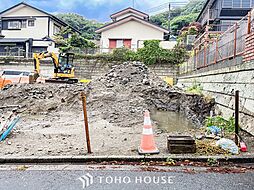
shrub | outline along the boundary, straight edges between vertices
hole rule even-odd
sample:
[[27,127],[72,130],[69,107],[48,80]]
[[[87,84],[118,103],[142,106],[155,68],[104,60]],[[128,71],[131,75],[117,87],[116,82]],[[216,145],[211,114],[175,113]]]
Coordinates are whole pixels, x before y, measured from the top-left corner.
[[207,127],[211,126],[215,126],[219,127],[229,133],[230,133],[234,132],[235,126],[234,118],[232,117],[231,116],[228,120],[224,118],[221,116],[216,116],[212,117],[207,117],[205,121],[205,126]]
[[159,59],[160,55],[162,52],[162,47],[161,49],[159,45],[160,41],[158,40],[148,40],[144,41],[144,47],[139,49],[138,49],[137,53],[138,55],[138,59],[146,64],[150,65],[153,64],[157,63]]
[[105,59],[111,61],[141,61],[145,64],[149,65],[156,64],[179,64],[183,62],[187,57],[187,53],[185,49],[179,46],[177,46],[173,49],[172,50],[164,49],[159,46],[160,41],[158,40],[148,40],[144,41],[144,47],[137,50],[139,51],[136,52],[124,47],[120,48],[114,49],[112,53],[108,54],[104,54],[88,55],[79,55],[76,57],[91,58],[100,58]]
[[138,50],[137,52],[139,60],[149,65],[158,63],[159,64],[179,64],[183,62],[187,57],[187,52],[183,47],[179,46],[177,46],[171,50],[161,48],[159,45],[160,41],[158,40],[148,40],[144,42],[144,47]]
[[127,48],[123,47],[124,48],[118,48],[113,50],[112,55],[112,59],[116,61],[138,61],[138,58],[136,52],[133,51]]

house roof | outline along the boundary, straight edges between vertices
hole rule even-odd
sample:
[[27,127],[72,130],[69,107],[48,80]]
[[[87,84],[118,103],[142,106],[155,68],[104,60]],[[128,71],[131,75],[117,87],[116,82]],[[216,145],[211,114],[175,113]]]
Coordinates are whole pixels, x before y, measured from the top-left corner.
[[130,7],[127,8],[122,10],[112,14],[112,15],[109,16],[112,18],[112,19],[120,16],[127,13],[131,12],[144,17],[149,17],[149,15],[145,13]]
[[30,39],[24,38],[2,38],[1,40],[0,38],[0,42],[3,43],[10,43],[25,42],[29,40]]
[[20,2],[22,3],[19,3],[1,12],[0,11],[0,15],[1,15],[6,12],[21,5],[27,6],[31,8],[41,12],[47,15],[52,19],[57,22],[65,26],[69,26],[71,29],[80,34],[82,33],[75,28],[66,23],[62,20],[53,15],[46,12],[42,10],[28,4],[24,2]]
[[145,20],[133,15],[129,15],[131,16],[128,16],[119,20],[112,22],[103,26],[104,27],[99,28],[94,32],[99,33],[101,33],[103,31],[108,30],[112,28],[120,25],[132,20],[136,21],[149,26],[161,31],[165,33],[169,33],[167,29],[164,28],[150,22],[146,20]]
[[213,2],[217,0],[206,0],[206,1],[203,7],[196,20],[198,23],[198,21],[205,10],[208,5],[208,4],[210,1]]

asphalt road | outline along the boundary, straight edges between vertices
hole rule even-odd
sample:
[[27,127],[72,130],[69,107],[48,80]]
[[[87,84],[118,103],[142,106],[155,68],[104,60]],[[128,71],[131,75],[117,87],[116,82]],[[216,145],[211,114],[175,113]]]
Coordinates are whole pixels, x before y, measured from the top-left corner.
[[233,173],[227,174],[202,172],[188,173],[182,171],[166,172],[151,172],[133,168],[124,168],[115,166],[110,169],[103,166],[99,166],[95,169],[92,167],[76,166],[73,168],[64,167],[64,166],[50,168],[38,166],[32,169],[28,168],[23,168],[23,166],[11,166],[7,168],[0,167],[0,190],[80,190],[84,189],[93,190],[107,189],[114,190],[143,190],[165,189],[169,190],[173,189],[180,190],[189,190],[193,189],[198,190],[254,190],[254,171],[250,171],[243,173]]

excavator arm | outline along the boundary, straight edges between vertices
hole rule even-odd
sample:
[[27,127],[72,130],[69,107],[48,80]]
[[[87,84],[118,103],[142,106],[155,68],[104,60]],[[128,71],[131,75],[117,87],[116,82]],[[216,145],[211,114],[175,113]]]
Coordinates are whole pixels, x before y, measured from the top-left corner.
[[51,57],[54,64],[54,68],[57,69],[59,65],[58,57],[57,57],[55,53],[49,52],[43,52],[41,53],[34,53],[33,56],[34,60],[34,64],[35,72],[39,74],[40,74],[40,60],[46,58],[50,57],[50,59]]

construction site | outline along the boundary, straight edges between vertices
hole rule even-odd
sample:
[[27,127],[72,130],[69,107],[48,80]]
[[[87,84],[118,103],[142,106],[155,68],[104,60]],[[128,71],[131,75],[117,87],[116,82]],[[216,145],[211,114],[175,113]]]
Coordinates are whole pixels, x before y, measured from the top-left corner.
[[[196,140],[195,149],[194,153],[197,155],[210,155],[223,154],[228,153],[223,150],[219,150],[214,143],[215,141],[210,138],[204,140],[206,132],[205,121],[207,117],[215,114],[215,103],[214,99],[210,97],[187,92],[175,86],[170,85],[159,77],[141,62],[126,62],[121,64],[115,65],[105,74],[94,79],[87,83],[82,82],[70,84],[61,82],[53,83],[44,81],[40,79],[39,82],[17,83],[4,85],[0,93],[0,110],[2,117],[2,127],[9,118],[13,123],[15,116],[19,117],[16,127],[12,130],[6,139],[2,140],[0,149],[2,156],[63,156],[86,155],[87,153],[85,128],[81,93],[83,92],[86,97],[86,104],[92,152],[96,156],[123,155],[127,156],[134,155],[138,155],[138,149],[141,140],[144,120],[144,111],[149,110],[151,115],[154,138],[161,155],[167,156],[171,154],[167,146],[168,136],[190,137]],[[233,134],[229,138],[234,138]]]
[[[91,55],[87,52],[77,56],[74,52],[60,53],[55,53],[47,51],[32,54],[32,57],[4,57],[0,59],[0,108],[1,156],[11,156],[15,157],[30,156],[82,156],[86,155],[103,156],[121,155],[125,156],[158,154],[162,156],[169,157],[174,154],[213,155],[229,155],[234,154],[251,155],[253,150],[254,119],[253,114],[253,43],[254,35],[252,10],[238,22],[223,33],[209,30],[212,29],[207,26],[204,33],[193,44],[193,55],[187,60],[178,60],[177,53],[181,58],[186,50],[180,49],[167,50],[161,47],[159,40],[146,40],[141,50],[133,51],[127,48],[116,48],[111,52],[103,53],[104,49],[99,49],[100,53]],[[158,48],[160,52],[140,61],[147,54],[156,52]],[[117,44],[117,40],[110,40],[111,50]],[[110,59],[115,54],[119,55],[116,60]],[[124,40],[125,45],[130,45],[128,40]],[[128,7],[129,12],[136,11]],[[128,61],[123,59],[130,55]],[[162,55],[166,57],[157,58]]]
[[[194,134],[198,126],[200,127],[206,118],[214,108],[214,102],[198,95],[189,94],[177,88],[170,86],[148,69],[144,64],[137,62],[131,62],[114,66],[109,72],[87,84],[83,83],[69,84],[36,83],[32,84],[17,84],[5,86],[1,91],[0,104],[1,115],[7,117],[10,112],[15,109],[17,113],[21,118],[16,128],[5,141],[2,142],[1,150],[1,154],[6,155],[10,154],[19,156],[30,155],[86,155],[85,140],[84,121],[82,107],[81,92],[85,92],[87,99],[87,109],[93,154],[98,155],[132,155],[137,154],[137,147],[140,141],[142,131],[143,115],[144,110],[150,110],[157,119],[152,123],[156,126],[155,131],[156,138],[162,154],[167,154],[166,147],[166,142],[168,130],[174,134],[181,132],[181,134]],[[170,127],[166,130],[157,126],[165,116],[161,116],[155,113],[168,111],[173,112],[172,118],[165,118],[173,122],[179,120],[178,124],[183,126],[176,126],[174,131],[170,131]],[[166,121],[167,126],[170,121]]]

